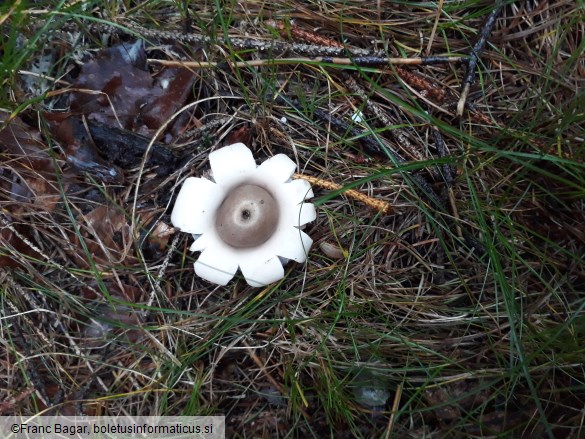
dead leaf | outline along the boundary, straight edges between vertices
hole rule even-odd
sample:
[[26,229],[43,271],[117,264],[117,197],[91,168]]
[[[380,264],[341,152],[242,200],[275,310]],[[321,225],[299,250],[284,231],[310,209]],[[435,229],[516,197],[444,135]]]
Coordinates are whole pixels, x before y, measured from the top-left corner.
[[195,76],[190,70],[174,68],[170,68],[163,71],[157,78],[148,103],[141,109],[140,116],[142,120],[148,128],[155,130],[160,128],[184,103],[192,91],[192,87]]
[[[129,243],[131,239],[130,227],[127,223],[125,215],[119,210],[111,206],[101,205],[86,215],[84,216],[89,229],[94,235],[98,239],[109,249],[114,251],[119,250],[123,243]],[[119,238],[115,239],[116,234],[119,234]]]
[[481,389],[482,382],[474,380],[464,380],[446,384],[439,387],[428,388],[423,394],[429,406],[437,406],[433,409],[433,413],[439,421],[449,424],[462,416],[462,414],[472,410],[489,400],[492,392],[490,389]]
[[253,140],[253,132],[251,128],[247,125],[243,125],[236,129],[231,131],[226,137],[224,144],[228,145],[241,142],[247,145],[251,145]]
[[[76,91],[72,93],[70,103],[72,111],[84,114],[90,118],[103,123],[116,124],[120,123],[125,129],[133,129],[141,107],[145,103],[152,92],[153,80],[146,67],[146,56],[142,39],[132,43],[124,43],[104,50],[95,58],[85,63],[74,85]],[[97,91],[100,93],[94,93],[83,90]]]
[[168,243],[169,237],[175,233],[176,230],[160,220],[156,225],[154,229],[148,238],[150,244],[155,246],[160,252],[165,249]]
[[17,159],[26,164],[28,168],[33,169],[40,173],[45,172],[53,173],[53,163],[51,158],[47,151],[47,147],[43,141],[38,130],[28,125],[18,116],[9,120],[9,114],[0,112],[0,147],[13,159]]
[[104,343],[113,338],[119,338],[123,337],[126,341],[137,342],[141,335],[141,329],[133,329],[140,325],[141,319],[137,310],[125,305],[119,304],[103,305],[97,309],[95,318],[90,319],[84,331],[84,335],[87,347],[102,347]]
[[21,236],[27,239],[30,238],[22,227],[12,224],[13,230],[0,222],[0,266],[13,268],[21,266],[19,259],[24,257],[24,255],[34,258],[38,258],[41,256],[33,250],[30,246],[25,243]]
[[[135,263],[135,258],[130,254],[130,250],[133,243],[132,239],[131,228],[127,222],[126,217],[123,212],[113,206],[103,205],[94,209],[83,217],[81,228],[83,238],[90,257],[95,264],[101,265],[107,267],[120,263],[130,264]],[[81,265],[88,266],[87,260],[88,254],[73,252],[72,255]],[[81,245],[81,238],[77,235],[71,234],[71,241],[76,249]]]
[[9,121],[7,113],[0,113],[0,124],[5,124],[0,130],[0,156],[1,160],[0,171],[7,176],[11,182],[10,187],[5,189],[9,198],[18,203],[12,206],[13,212],[23,209],[22,203],[32,203],[41,211],[52,211],[60,200],[60,191],[55,176],[55,163],[49,154],[48,149],[42,139],[39,131],[25,123],[20,117],[16,117]]

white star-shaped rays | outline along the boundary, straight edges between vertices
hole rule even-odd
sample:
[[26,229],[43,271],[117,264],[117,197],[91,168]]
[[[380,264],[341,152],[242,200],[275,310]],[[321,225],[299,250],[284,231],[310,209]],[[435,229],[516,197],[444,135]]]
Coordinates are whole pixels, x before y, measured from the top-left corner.
[[[279,154],[257,166],[250,150],[242,142],[213,151],[209,157],[214,182],[205,178],[191,177],[186,179],[178,195],[171,217],[172,224],[184,232],[192,233],[195,238],[190,251],[201,251],[201,255],[195,263],[195,271],[198,276],[216,284],[225,285],[231,280],[239,268],[250,286],[260,287],[277,281],[284,277],[283,261],[292,260],[303,263],[313,242],[300,228],[317,217],[314,205],[304,201],[314,196],[310,184],[304,180],[290,180],[297,167],[287,155]],[[243,185],[255,185],[263,188],[272,195],[278,206],[278,219],[274,232],[266,241],[258,245],[245,248],[236,248],[226,243],[219,234],[216,225],[216,213],[232,190]]]

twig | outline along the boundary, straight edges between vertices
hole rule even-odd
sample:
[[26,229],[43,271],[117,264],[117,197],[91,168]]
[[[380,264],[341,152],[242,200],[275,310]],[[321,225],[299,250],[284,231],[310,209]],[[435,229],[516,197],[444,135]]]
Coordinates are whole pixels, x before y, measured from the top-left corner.
[[[359,85],[351,75],[344,75],[344,82],[350,91],[357,96],[363,101],[365,108],[372,112],[379,120],[382,126],[387,127],[395,125],[383,109],[375,100],[371,99],[370,95],[363,87]],[[390,132],[396,142],[404,153],[411,159],[421,161],[426,160],[422,153],[413,146],[408,137],[408,134],[406,130],[401,128],[393,128]]]
[[385,439],[389,438],[393,427],[396,414],[401,397],[402,393],[402,386],[400,383],[397,387],[389,419],[388,425],[386,430]]
[[486,20],[477,40],[467,61],[467,68],[465,76],[461,86],[461,95],[457,107],[457,115],[461,116],[464,110],[467,97],[469,93],[470,87],[475,77],[475,73],[479,57],[482,52],[502,7],[501,1],[499,1],[494,8]]
[[[449,152],[447,148],[440,132],[436,127],[432,127],[432,131],[435,142],[435,146],[437,150],[439,157],[443,158],[449,156]],[[450,187],[452,184],[454,179],[452,167],[448,164],[444,163],[441,167],[442,172],[445,183]]]
[[311,64],[324,63],[338,65],[352,65],[366,67],[384,66],[393,65],[426,65],[443,64],[464,62],[467,58],[457,57],[439,57],[395,58],[372,56],[364,56],[351,58],[324,56],[316,57],[271,58],[266,59],[232,62],[225,61],[219,62],[195,61],[180,61],[156,59],[148,59],[148,62],[170,67],[180,67],[193,69],[212,68],[220,67],[226,64],[237,68],[293,64]]
[[[155,279],[152,281],[150,276],[148,276],[148,279],[151,284],[152,288],[149,299],[147,305],[148,308],[151,308],[157,297],[157,292],[161,299],[166,297],[164,292],[160,286],[161,283],[172,256],[175,252],[180,235],[176,234],[171,243],[171,245]],[[149,310],[145,311],[144,316],[145,320],[149,316],[150,312]]]
[[167,146],[158,142],[154,142],[150,151],[148,151],[148,146],[151,139],[130,131],[114,126],[110,126],[96,121],[90,120],[87,124],[92,137],[102,153],[112,162],[123,168],[134,167],[149,152],[147,163],[154,166],[159,166],[166,169],[172,168],[177,163],[177,158]]
[[[446,163],[441,165],[442,175],[447,187],[449,204],[451,208],[452,214],[456,221],[454,222],[455,226],[455,231],[460,238],[464,236],[462,229],[460,226],[460,218],[455,200],[455,196],[452,184],[454,180],[454,171],[451,165]],[[443,138],[438,128],[434,127],[432,129],[436,149],[440,158],[449,157],[449,151],[447,148]]]
[[[345,55],[360,56],[383,56],[383,52],[374,51],[367,49],[348,47],[334,47],[311,44],[293,43],[278,41],[268,38],[240,37],[230,36],[224,40],[212,38],[206,35],[195,33],[185,33],[178,30],[167,30],[149,29],[130,22],[123,23],[92,23],[85,25],[84,29],[91,34],[100,34],[114,31],[146,38],[150,38],[192,44],[220,44],[238,50],[254,50],[260,52],[266,52],[279,53],[290,52],[306,54],[310,56],[341,56]],[[79,27],[77,23],[70,22],[61,29],[67,31],[78,31]]]
[[[385,215],[393,213],[394,210],[390,204],[384,201],[371,197],[353,189],[343,190],[343,194],[348,197],[352,198]],[[292,178],[306,180],[312,184],[331,191],[342,190],[343,186],[334,182],[303,174],[295,173]]]
[[230,117],[224,117],[215,119],[208,122],[200,127],[191,129],[179,135],[177,143],[188,140],[188,143],[190,143],[201,138],[203,134],[209,133],[213,130],[215,130],[219,128],[233,119],[231,115]]

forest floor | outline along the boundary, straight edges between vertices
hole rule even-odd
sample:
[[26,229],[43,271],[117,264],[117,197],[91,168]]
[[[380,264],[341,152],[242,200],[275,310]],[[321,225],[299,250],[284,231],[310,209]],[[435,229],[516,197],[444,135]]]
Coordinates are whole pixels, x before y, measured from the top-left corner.
[[[0,5],[0,211],[0,415],[22,414],[153,415],[225,415],[227,437],[371,438],[526,437],[585,437],[585,94],[585,10],[582,2],[558,0],[442,2],[391,2],[384,0],[165,1],[117,2],[18,1]],[[305,264],[288,263],[283,280],[260,289],[248,286],[240,273],[224,288],[196,277],[190,235],[174,229],[169,217],[183,180],[209,172],[209,152],[237,141],[249,145],[258,163],[282,152],[297,162],[297,172],[312,181],[318,218],[303,230],[315,241]]]

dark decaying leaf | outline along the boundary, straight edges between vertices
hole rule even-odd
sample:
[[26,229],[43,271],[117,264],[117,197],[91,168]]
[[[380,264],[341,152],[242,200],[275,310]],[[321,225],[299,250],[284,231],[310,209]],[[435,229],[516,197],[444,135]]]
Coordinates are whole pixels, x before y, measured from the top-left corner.
[[0,221],[0,266],[18,267],[22,265],[23,257],[40,258],[38,254],[25,240],[32,241],[30,231],[18,218],[22,214],[28,215],[30,210],[38,212],[49,212],[53,210],[60,199],[60,193],[55,178],[54,163],[41,136],[39,131],[29,126],[21,119],[17,117],[9,121],[7,113],[0,113],[0,206],[11,214],[2,214]]
[[138,341],[142,334],[140,330],[131,328],[137,328],[140,324],[140,317],[138,312],[132,308],[119,304],[103,305],[96,310],[96,316],[90,320],[87,325],[84,332],[85,344],[88,347],[98,348],[115,338],[129,342],[134,343]]
[[[70,98],[70,106],[73,114],[62,115],[46,114],[46,118],[51,121],[55,137],[63,144],[69,164],[79,173],[87,173],[101,181],[120,184],[124,178],[118,166],[124,169],[137,168],[148,154],[146,165],[157,166],[157,175],[165,175],[172,171],[177,159],[168,148],[157,142],[148,148],[152,138],[137,133],[153,135],[180,108],[190,95],[195,78],[194,72],[184,69],[168,69],[161,71],[155,82],[146,68],[146,57],[143,42],[137,41],[133,43],[124,43],[105,50],[83,65]],[[170,125],[174,132],[181,132],[176,126]],[[179,124],[184,119],[177,119]],[[83,122],[79,115],[85,118]]]
[[159,73],[154,81],[146,67],[146,55],[142,41],[131,43],[124,43],[105,50],[92,60],[83,65],[82,70],[74,85],[76,90],[72,93],[70,102],[72,111],[86,115],[91,120],[141,132],[149,130],[157,130],[182,106],[191,93],[195,75],[192,71],[180,68],[168,68]]
[[122,242],[130,242],[130,227],[127,223],[124,213],[112,206],[102,205],[85,215],[85,219],[89,229],[108,249],[116,249],[120,247],[121,242],[114,239],[115,235],[119,234]]
[[140,114],[140,118],[148,128],[155,130],[161,127],[183,104],[191,92],[195,76],[189,69],[170,68],[163,71],[157,78],[152,91],[150,99],[141,110]]
[[[74,85],[76,90],[72,93],[70,103],[72,111],[91,116],[92,119],[105,123],[117,124],[119,122],[125,128],[130,129],[134,128],[136,119],[141,107],[146,101],[152,90],[152,78],[146,67],[143,42],[139,40],[131,44],[125,43],[104,50],[96,57],[83,65],[81,72]],[[88,92],[88,90],[97,91],[101,93]]]
[[0,267],[17,267],[22,265],[20,261],[25,257],[38,258],[39,256],[30,246],[25,243],[21,237],[26,237],[27,231],[21,226],[13,226],[14,230],[11,229],[3,225],[0,229]]
[[174,234],[175,232],[174,228],[161,221],[159,221],[148,236],[148,243],[151,248],[160,252],[164,251],[167,247],[170,236]]
[[477,380],[464,380],[449,383],[441,386],[427,389],[424,393],[424,398],[432,409],[431,413],[440,424],[447,426],[459,420],[468,413],[481,408],[481,425],[470,426],[470,434],[481,435],[487,433],[491,434],[509,429],[522,420],[520,414],[513,410],[501,411],[491,407],[485,407],[486,402],[491,400],[494,389],[489,387],[485,387],[485,383]]
[[8,114],[0,112],[0,152],[9,154],[11,159],[15,159],[27,164],[25,165],[39,173],[53,173],[54,169],[52,160],[47,151],[47,147],[41,138],[39,131],[29,126],[18,116],[9,121]]
[[243,125],[238,128],[231,131],[226,138],[224,142],[225,145],[228,145],[240,142],[248,145],[252,145],[254,133],[252,128],[248,125]]

